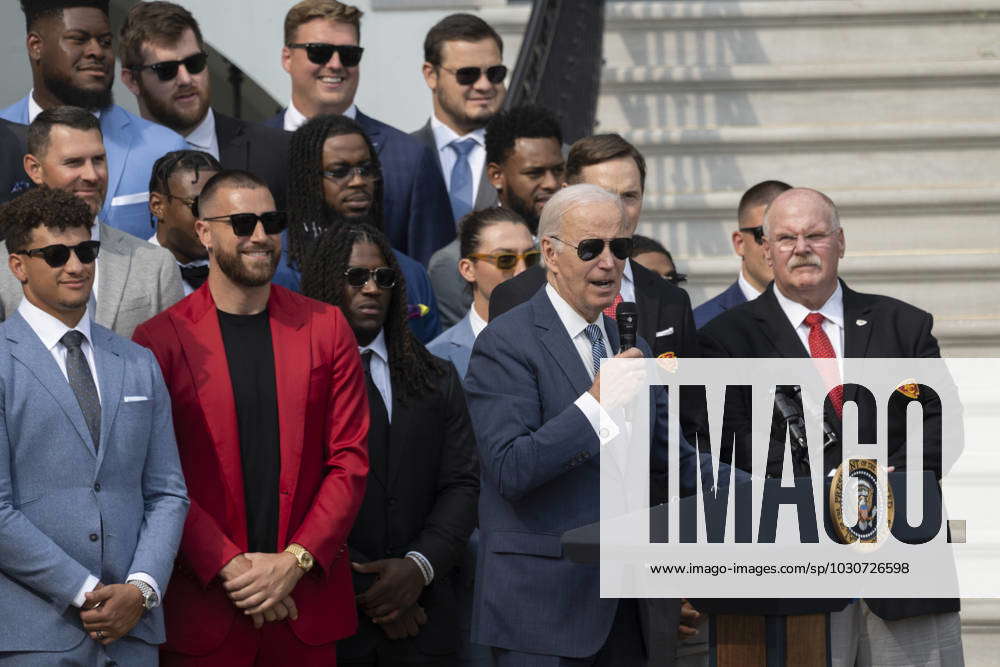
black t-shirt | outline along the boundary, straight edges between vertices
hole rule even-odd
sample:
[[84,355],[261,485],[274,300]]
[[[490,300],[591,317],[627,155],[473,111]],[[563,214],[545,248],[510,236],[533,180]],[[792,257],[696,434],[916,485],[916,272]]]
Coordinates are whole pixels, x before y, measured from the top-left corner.
[[274,355],[267,311],[254,315],[235,315],[220,311],[218,316],[234,394],[239,432],[244,486],[249,552],[275,553],[277,546],[279,503],[278,498],[280,467],[279,430]]

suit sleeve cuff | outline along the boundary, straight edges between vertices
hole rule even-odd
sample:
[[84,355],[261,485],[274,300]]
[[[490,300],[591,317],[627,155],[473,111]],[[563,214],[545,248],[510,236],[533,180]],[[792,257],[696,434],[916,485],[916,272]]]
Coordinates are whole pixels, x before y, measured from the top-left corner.
[[156,602],[153,606],[153,608],[159,605],[162,598],[161,592],[155,579],[147,573],[143,572],[136,572],[134,573],[130,573],[126,578],[126,583],[133,580],[139,580],[151,586],[156,596]]
[[97,578],[92,575],[88,575],[88,576],[81,588],[72,602],[73,605],[78,608],[82,608],[86,601],[85,594],[94,590],[95,587],[100,583],[98,578]]
[[588,392],[584,392],[574,403],[581,411],[599,438],[600,446],[605,446],[619,435],[620,429],[608,413],[602,407],[596,399]]
[[420,570],[424,578],[425,586],[430,585],[434,577],[434,570],[429,560],[422,554],[416,551],[411,551],[405,554],[405,557],[414,561]]

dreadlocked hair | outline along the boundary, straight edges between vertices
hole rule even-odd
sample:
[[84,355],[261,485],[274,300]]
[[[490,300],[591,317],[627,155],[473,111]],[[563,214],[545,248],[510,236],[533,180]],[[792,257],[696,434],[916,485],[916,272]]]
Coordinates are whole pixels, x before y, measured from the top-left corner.
[[439,386],[437,380],[446,373],[443,363],[430,353],[412,334],[407,322],[407,298],[404,278],[399,265],[387,239],[382,232],[367,224],[346,223],[325,231],[313,245],[304,264],[301,280],[301,291],[305,296],[345,309],[347,299],[345,273],[349,267],[349,260],[355,245],[361,243],[372,243],[379,249],[388,266],[396,272],[398,278],[392,293],[383,328],[388,350],[390,375],[394,392],[399,388],[401,401],[424,395]]
[[290,169],[287,207],[289,223],[287,235],[288,254],[292,264],[302,267],[307,257],[309,247],[323,231],[332,225],[337,214],[325,203],[323,187],[323,171],[322,152],[325,141],[330,137],[355,134],[362,136],[369,149],[370,161],[380,176],[375,183],[372,209],[367,218],[381,231],[383,218],[383,189],[380,164],[376,150],[362,128],[352,119],[339,115],[331,114],[314,117],[295,131],[290,141]]

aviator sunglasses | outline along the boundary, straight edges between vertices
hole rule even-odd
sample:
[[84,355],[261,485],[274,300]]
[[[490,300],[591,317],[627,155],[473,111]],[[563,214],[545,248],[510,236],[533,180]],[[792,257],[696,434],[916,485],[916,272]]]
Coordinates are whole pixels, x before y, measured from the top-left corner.
[[519,260],[523,258],[526,269],[537,265],[540,259],[540,251],[536,249],[532,249],[520,254],[507,252],[491,254],[481,253],[472,253],[466,258],[486,261],[492,263],[499,269],[505,271],[513,269]]
[[346,270],[344,274],[348,284],[353,287],[362,287],[370,280],[374,280],[375,284],[378,288],[387,290],[392,288],[396,285],[397,279],[397,274],[395,270],[389,267],[382,267],[370,269],[362,267],[351,267]]
[[[460,85],[471,85],[477,82],[482,74],[483,70],[478,67],[462,67],[457,69],[453,69],[442,66],[440,68],[453,74]],[[485,69],[485,73],[488,81],[492,84],[498,84],[503,82],[506,77],[508,70],[506,66],[502,65],[495,65]]]
[[577,246],[556,236],[551,237],[576,249],[578,257],[583,261],[590,261],[598,257],[603,251],[606,244],[609,246],[612,253],[618,260],[625,260],[630,256],[633,242],[631,237],[621,237],[608,240],[594,238],[581,240]]
[[51,268],[61,267],[68,262],[72,250],[82,264],[89,264],[94,262],[97,258],[100,246],[100,241],[89,240],[80,243],[75,246],[68,246],[64,244],[55,244],[40,248],[26,250],[14,254],[23,254],[30,257],[41,256]]
[[314,64],[325,65],[332,57],[334,53],[338,53],[343,66],[348,68],[357,66],[360,62],[364,49],[363,47],[352,45],[337,45],[326,43],[294,43],[286,45],[289,49],[305,49],[308,60]]
[[203,52],[192,55],[182,60],[166,61],[132,68],[132,70],[137,72],[146,69],[150,69],[156,74],[160,81],[166,82],[172,80],[177,76],[180,65],[184,65],[187,71],[191,74],[199,74],[204,70],[207,64],[208,55]]
[[258,215],[254,213],[237,213],[228,215],[204,218],[205,221],[220,221],[227,222],[232,226],[233,232],[236,236],[245,237],[251,236],[255,231],[258,220],[262,223],[265,234],[272,235],[281,233],[287,227],[287,216],[285,211],[269,211]]

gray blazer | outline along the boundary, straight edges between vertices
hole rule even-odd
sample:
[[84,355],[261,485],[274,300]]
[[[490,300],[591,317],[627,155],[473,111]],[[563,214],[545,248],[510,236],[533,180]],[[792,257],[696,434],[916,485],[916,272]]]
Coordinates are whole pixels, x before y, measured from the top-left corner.
[[[100,236],[101,246],[97,261],[99,276],[95,322],[129,339],[136,327],[184,297],[180,271],[171,252],[100,222]],[[8,254],[5,243],[0,243],[0,321],[15,312],[23,296],[22,286],[7,268]]]
[[[54,358],[24,319],[15,311],[0,327],[0,620],[0,652],[67,651],[79,645],[87,637],[72,602],[90,574],[107,583],[122,583],[130,572],[148,572],[165,593],[189,505],[174,436],[169,396],[153,353],[94,324],[91,331],[102,408],[100,443],[96,448],[74,394]],[[130,635],[153,645],[165,641],[162,606],[144,615]]]

